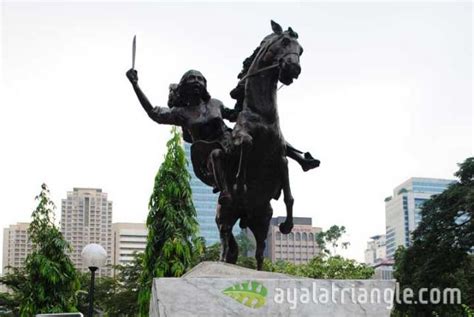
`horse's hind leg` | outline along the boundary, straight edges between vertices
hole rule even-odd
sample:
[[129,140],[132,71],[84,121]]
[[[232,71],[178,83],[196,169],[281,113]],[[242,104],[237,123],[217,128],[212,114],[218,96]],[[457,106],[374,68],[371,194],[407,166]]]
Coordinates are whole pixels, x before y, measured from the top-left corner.
[[[255,256],[257,264],[257,270],[262,270],[264,258],[265,243],[268,233],[268,231],[273,212],[272,208],[269,202],[268,203],[264,208],[263,216],[259,217],[255,217],[251,219],[249,226],[250,230],[253,232],[256,242],[256,251]],[[257,212],[256,214],[263,214]]]
[[287,214],[285,222],[281,223],[279,227],[281,233],[286,234],[290,233],[293,227],[293,207],[294,199],[292,195],[291,190],[289,178],[288,161],[286,157],[281,157],[280,171],[284,196],[284,201],[286,208]]
[[226,261],[224,262],[235,264],[237,260],[238,256],[238,246],[236,242],[235,238],[232,232],[232,229],[238,218],[233,210],[225,206],[218,204],[217,209],[216,218],[216,222],[219,231],[221,243],[221,250],[220,261]]

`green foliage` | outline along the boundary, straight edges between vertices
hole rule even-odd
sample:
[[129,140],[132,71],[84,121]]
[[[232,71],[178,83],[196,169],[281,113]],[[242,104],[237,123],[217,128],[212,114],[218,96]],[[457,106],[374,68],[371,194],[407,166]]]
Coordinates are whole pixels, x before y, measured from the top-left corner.
[[202,239],[197,237],[198,225],[196,218],[196,212],[193,205],[191,189],[189,184],[190,176],[186,169],[187,165],[184,150],[181,145],[181,137],[176,128],[172,128],[172,137],[167,144],[168,151],[162,164],[156,176],[152,195],[149,204],[149,214],[147,220],[148,233],[147,244],[144,257],[144,269],[140,278],[139,303],[139,316],[147,316],[151,292],[152,279],[156,277],[179,277],[197,262],[203,250]]
[[2,283],[8,286],[13,292],[10,303],[14,304],[17,300],[21,303],[18,308],[20,316],[32,316],[39,313],[76,312],[76,292],[79,288],[79,279],[73,264],[65,252],[69,250],[69,246],[53,222],[54,204],[49,198],[49,193],[47,186],[43,183],[41,192],[36,198],[38,204],[32,215],[32,221],[28,230],[33,247],[33,252],[27,257],[24,269],[15,269],[0,280]]
[[359,263],[354,260],[346,259],[340,256],[327,257],[329,258],[319,257],[315,257],[307,264],[302,267],[304,276],[319,279],[368,279],[372,277],[374,273],[374,269],[364,264]]
[[7,267],[8,273],[0,278],[0,283],[8,287],[11,291],[11,293],[0,293],[0,312],[1,310],[0,316],[19,316],[20,302],[21,304],[22,296],[25,294],[28,283],[27,275],[24,268]]
[[[112,310],[115,310],[114,304],[116,303],[115,298],[117,293],[120,286],[119,281],[111,277],[96,277],[94,285],[94,310],[103,312],[107,315],[112,315],[108,313]],[[79,307],[79,311],[86,315],[88,311],[89,295],[89,291],[91,279],[90,273],[81,273],[80,276],[81,290],[78,297]],[[117,314],[116,316],[121,316]]]
[[364,264],[359,263],[354,260],[346,259],[340,256],[327,257],[323,256],[318,256],[309,261],[307,264],[301,264],[299,265],[282,261],[278,261],[269,267],[269,271],[304,277],[319,279],[368,279],[372,277],[374,273],[374,269]]
[[14,294],[4,293],[0,293],[0,316],[18,316],[19,314],[20,298],[18,298],[14,292]]
[[[433,197],[422,205],[422,219],[418,227],[413,233],[413,244],[406,249],[400,248],[396,251],[394,276],[399,281],[401,289],[411,287],[417,295],[419,288],[459,288],[463,296],[462,300],[467,306],[474,307],[474,271],[473,258],[468,253],[474,245],[474,219],[473,215],[474,205],[474,158],[469,158],[459,165],[460,169],[455,175],[459,178],[459,181],[451,185],[442,193]],[[403,304],[395,306],[397,311],[411,316],[420,315],[427,315],[435,313],[441,316],[461,316],[465,310],[461,305],[419,305],[412,305]]]
[[220,243],[216,243],[209,246],[206,246],[204,252],[201,257],[200,261],[219,261],[220,255]]
[[[326,231],[319,232],[316,236],[316,241],[323,252],[330,255],[336,255],[336,249],[339,245],[339,240],[342,236],[342,235],[346,233],[346,227],[342,226],[333,225]],[[343,247],[347,248],[349,242],[343,242]],[[332,249],[332,253],[327,247],[329,245]]]
[[248,307],[253,308],[259,308],[263,306],[266,302],[265,298],[268,292],[266,288],[262,284],[255,281],[246,281],[248,282],[238,283],[224,290],[222,293],[234,299],[240,303]]
[[256,269],[257,265],[256,263],[256,259],[254,257],[240,256],[239,255],[238,261],[237,259],[236,265],[240,265],[239,266],[251,269]]

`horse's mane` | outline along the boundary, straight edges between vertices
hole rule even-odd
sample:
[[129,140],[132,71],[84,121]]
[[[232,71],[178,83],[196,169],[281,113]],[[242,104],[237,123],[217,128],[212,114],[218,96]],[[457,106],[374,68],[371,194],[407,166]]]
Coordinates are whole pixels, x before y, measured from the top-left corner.
[[[242,68],[241,72],[237,76],[239,80],[245,77],[248,73],[250,67],[258,55],[262,48],[274,34],[270,34],[263,39],[259,46],[257,46],[251,55],[244,60],[242,64]],[[243,105],[243,101],[245,97],[245,81],[239,81],[238,85],[230,92],[231,97],[236,100],[236,105],[235,103],[234,109],[241,112]]]
[[241,71],[238,75],[238,78],[241,79],[247,74],[249,69],[259,52],[262,48],[268,41],[271,38],[276,34],[271,34],[267,36],[266,36],[256,48],[250,56],[245,59],[243,63],[243,67]]
[[241,112],[243,105],[243,101],[245,97],[245,81],[239,81],[246,76],[248,72],[250,67],[254,61],[256,57],[261,50],[262,46],[266,41],[262,41],[258,47],[256,47],[252,54],[243,61],[242,65],[242,69],[238,75],[239,82],[235,88],[230,92],[231,98],[235,99],[236,103],[234,109]]
[[238,79],[241,79],[247,74],[250,67],[255,58],[260,50],[263,43],[263,41],[254,51],[254,52],[242,62],[243,66],[241,72],[237,75]]

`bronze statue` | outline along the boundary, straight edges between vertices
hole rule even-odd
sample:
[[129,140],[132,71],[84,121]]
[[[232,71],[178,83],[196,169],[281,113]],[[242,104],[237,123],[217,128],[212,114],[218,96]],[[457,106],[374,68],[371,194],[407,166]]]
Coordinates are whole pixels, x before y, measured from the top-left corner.
[[[282,189],[287,210],[287,220],[280,225],[280,231],[286,234],[290,232],[293,226],[292,219],[293,198],[290,189],[286,156],[295,159],[305,171],[319,166],[319,161],[314,159],[308,152],[304,154],[286,143],[280,130],[276,101],[276,93],[278,80],[289,86],[300,74],[299,57],[303,50],[297,41],[297,34],[290,28],[284,32],[277,23],[272,21],[273,33],[266,37],[252,55],[244,63],[244,68],[239,76],[240,82],[231,94],[238,102],[234,109],[226,108],[219,100],[211,98],[207,90],[207,81],[199,71],[191,70],[185,73],[178,84],[171,84],[168,104],[169,108],[161,107],[153,107],[139,86],[137,72],[133,67],[126,74],[132,85],[142,106],[150,117],[158,123],[176,125],[182,127],[184,140],[191,143],[191,157],[194,171],[197,177],[220,193],[218,202],[216,219],[222,242],[221,260],[235,264],[238,254],[238,248],[231,229],[239,219],[241,228],[249,227],[256,239],[257,245],[256,256],[258,270],[262,268],[265,241],[272,214],[270,202],[271,198],[278,199]],[[237,122],[233,130],[226,126],[224,119]]]

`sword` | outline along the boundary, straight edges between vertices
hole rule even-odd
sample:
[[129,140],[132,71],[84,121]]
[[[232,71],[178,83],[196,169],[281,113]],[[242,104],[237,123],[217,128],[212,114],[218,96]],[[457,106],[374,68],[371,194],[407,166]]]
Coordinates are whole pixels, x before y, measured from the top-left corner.
[[135,67],[135,63],[136,49],[136,35],[134,35],[132,47],[132,69],[136,68]]

